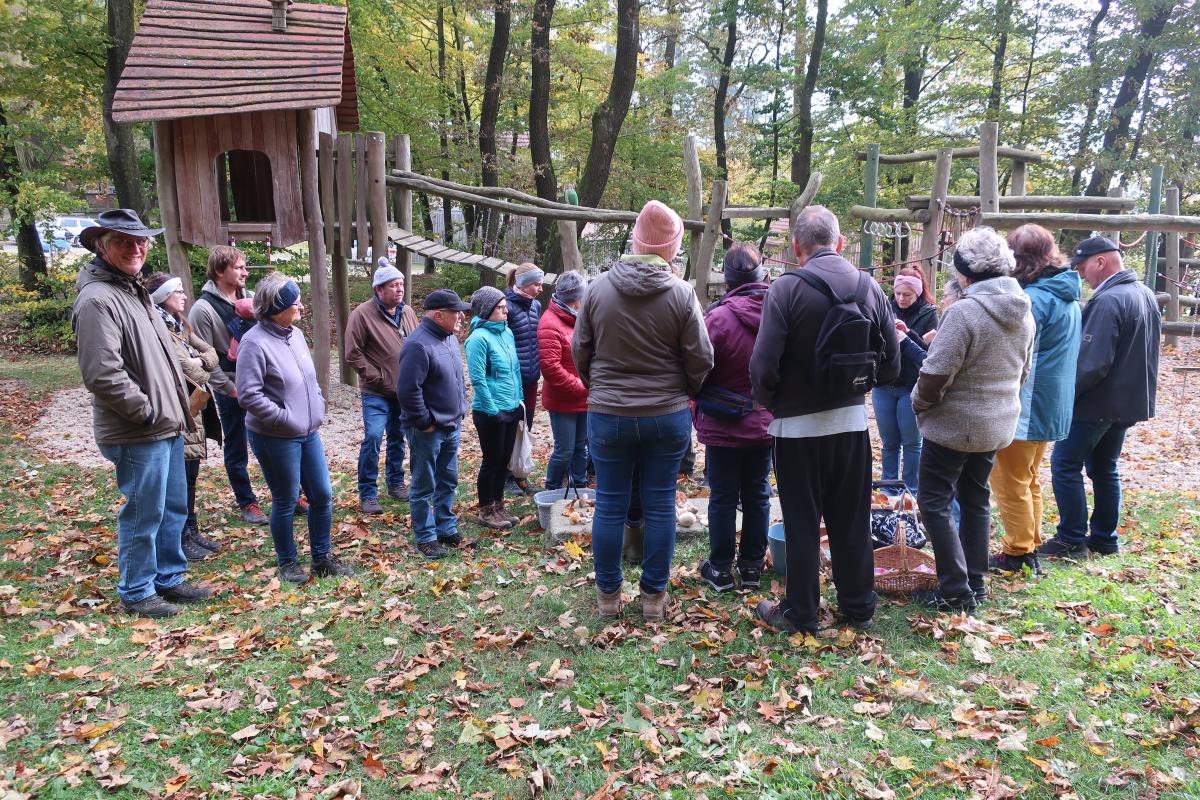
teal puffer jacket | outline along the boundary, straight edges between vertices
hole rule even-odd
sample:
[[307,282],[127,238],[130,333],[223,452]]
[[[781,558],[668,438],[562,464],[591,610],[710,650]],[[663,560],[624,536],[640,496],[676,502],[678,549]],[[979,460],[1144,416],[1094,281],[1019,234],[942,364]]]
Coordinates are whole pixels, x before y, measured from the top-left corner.
[[473,389],[472,409],[492,416],[518,408],[523,398],[521,374],[514,337],[505,321],[489,321],[474,317],[470,323],[471,333],[465,343],[467,366]]

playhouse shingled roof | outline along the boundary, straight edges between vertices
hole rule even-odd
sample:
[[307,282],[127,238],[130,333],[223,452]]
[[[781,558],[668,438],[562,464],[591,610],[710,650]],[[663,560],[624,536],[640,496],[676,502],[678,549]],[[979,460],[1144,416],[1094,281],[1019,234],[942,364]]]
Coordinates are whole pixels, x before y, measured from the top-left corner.
[[279,109],[302,109],[335,106],[339,130],[358,129],[357,97],[346,7],[297,2],[288,7],[286,32],[273,32],[271,0],[148,0],[114,97],[113,118],[120,123]]

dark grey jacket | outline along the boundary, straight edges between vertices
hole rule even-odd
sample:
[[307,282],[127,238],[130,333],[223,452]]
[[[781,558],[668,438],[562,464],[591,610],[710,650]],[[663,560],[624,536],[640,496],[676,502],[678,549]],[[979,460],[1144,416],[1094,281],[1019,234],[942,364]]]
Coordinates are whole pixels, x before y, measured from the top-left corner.
[[1129,268],[1115,275],[1090,298],[1082,311],[1082,341],[1079,352],[1076,379],[1074,419],[1084,421],[1100,421],[1130,424],[1152,418],[1155,414],[1155,399],[1160,349],[1161,321],[1155,296]]
[[[818,334],[832,304],[825,294],[801,280],[790,277],[773,283],[764,305],[761,325],[750,364],[750,372],[755,400],[772,411],[776,418],[805,415],[864,403],[865,393],[832,397],[821,392],[812,385],[813,363]],[[864,311],[877,325],[883,337],[883,351],[877,377],[878,385],[891,384],[900,374],[900,351],[889,301],[873,280]],[[822,249],[813,254],[803,267],[821,276],[839,297],[855,291],[860,271],[831,249]]]

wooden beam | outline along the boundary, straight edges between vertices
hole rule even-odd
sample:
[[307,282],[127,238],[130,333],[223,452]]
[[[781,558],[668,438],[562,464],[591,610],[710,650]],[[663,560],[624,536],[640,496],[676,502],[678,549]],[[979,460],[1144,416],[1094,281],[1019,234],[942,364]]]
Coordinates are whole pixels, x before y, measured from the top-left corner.
[[1021,213],[981,213],[980,223],[1002,230],[1008,230],[1030,223],[1042,225],[1048,228],[1093,231],[1148,231],[1188,233],[1200,233],[1200,216],[1175,216],[1167,214],[1134,214],[1108,215],[1037,212]]
[[334,155],[336,145],[332,134],[321,132],[318,137],[319,146],[318,165],[320,180],[320,198],[326,250],[332,257],[332,281],[333,301],[337,330],[336,340],[340,380],[344,385],[357,386],[357,374],[345,358],[345,331],[349,312],[347,267],[345,259],[340,257],[335,228],[336,202]]
[[[406,187],[396,186],[393,190],[395,209],[395,222],[401,229],[412,230],[412,191]],[[411,169],[411,156],[410,139],[408,133],[393,137],[393,144],[395,151],[395,165],[398,170],[407,171]],[[411,251],[398,248],[396,266],[404,274],[406,291],[411,297],[412,287],[411,275],[412,269]]]
[[918,256],[923,260],[921,267],[927,286],[934,286],[936,266],[928,260],[937,256],[952,166],[952,153],[947,147],[939,150],[935,165],[931,193],[927,200],[926,209],[928,220],[924,225]]
[[1164,335],[1169,337],[1173,340],[1179,336],[1188,336],[1195,337],[1200,336],[1200,321],[1196,322],[1166,322],[1162,323],[1162,331]]
[[[683,163],[687,187],[687,216],[698,220],[704,216],[702,175],[696,136],[689,133],[685,138]],[[697,268],[701,237],[701,232],[692,229],[689,234],[687,275],[694,275]]]
[[[788,218],[790,214],[790,208],[782,207],[766,207],[737,206],[724,208],[722,219],[775,219]],[[708,213],[707,205],[703,210],[704,215]]]
[[317,142],[316,135],[316,110],[309,109],[296,112],[299,140],[302,202],[308,239],[309,253],[311,300],[313,308],[313,332],[314,344],[313,359],[317,380],[324,396],[329,398],[329,375],[331,343],[329,325],[329,290],[325,259],[325,251],[318,186]]
[[[872,142],[867,148],[866,163],[864,173],[864,203],[862,208],[874,208],[877,204],[877,194],[878,172],[880,153],[880,145]],[[870,269],[873,257],[874,238],[872,234],[864,232],[860,238],[858,265],[859,269]]]
[[[1048,210],[1071,209],[1094,209],[1128,211],[1135,209],[1136,201],[1132,198],[1111,198],[1041,195],[1028,195],[1019,197],[1009,196],[1000,196],[999,201],[1000,210]],[[980,196],[949,195],[944,199],[949,206],[959,208],[969,208],[980,205]],[[905,197],[905,205],[911,209],[923,209],[928,207],[930,195],[910,194]]]
[[[1181,307],[1194,308],[1200,307],[1200,297],[1181,295],[1177,295],[1177,299]],[[1159,306],[1165,306],[1168,302],[1171,295],[1167,292],[1158,292],[1156,296]]]
[[[1168,232],[1165,241],[1165,263],[1166,289],[1168,296],[1165,318],[1168,323],[1178,322],[1180,305],[1178,280],[1180,280],[1180,236],[1178,232]],[[1178,186],[1172,186],[1165,191],[1166,213],[1174,216],[1180,213],[1180,190]],[[1176,346],[1179,338],[1173,334],[1166,336],[1164,343],[1168,346]]]
[[999,212],[998,162],[997,158],[998,136],[998,122],[984,122],[979,125],[980,146],[979,181],[981,199],[980,204],[981,211],[985,213]]
[[[928,150],[902,154],[888,154],[880,155],[879,160],[881,164],[905,164],[936,160],[938,150]],[[1033,151],[1010,147],[1000,146],[997,150],[997,156],[1032,163],[1038,163],[1048,158],[1043,154]],[[978,158],[980,153],[978,146],[968,147],[951,148],[952,158]],[[858,151],[855,158],[860,161],[868,161],[868,151]]]
[[388,249],[387,236],[387,197],[385,151],[386,144],[384,134],[380,132],[370,132],[366,135],[367,155],[367,211],[370,228],[371,254],[370,263],[372,273],[380,257],[386,257]]
[[[859,205],[851,206],[850,212],[851,216],[857,219],[876,222],[897,223],[903,222],[914,223],[927,223],[930,217],[928,210],[911,211],[907,209],[881,208]],[[869,236],[873,239],[872,234],[863,234],[864,239]]]
[[171,275],[180,279],[187,294],[189,307],[194,299],[195,291],[188,256],[187,247],[180,238],[180,220],[174,157],[174,143],[171,121],[154,121],[153,142],[156,182],[161,222],[163,227],[169,271]]
[[801,193],[793,202],[789,208],[788,218],[793,225],[800,212],[811,204],[823,182],[823,174],[819,172],[811,172],[808,181]]
[[696,293],[703,307],[707,302],[707,287],[712,267],[713,258],[722,232],[721,223],[721,214],[723,210],[726,194],[726,182],[722,180],[714,180],[710,206],[711,212],[708,216],[697,257],[694,274]]

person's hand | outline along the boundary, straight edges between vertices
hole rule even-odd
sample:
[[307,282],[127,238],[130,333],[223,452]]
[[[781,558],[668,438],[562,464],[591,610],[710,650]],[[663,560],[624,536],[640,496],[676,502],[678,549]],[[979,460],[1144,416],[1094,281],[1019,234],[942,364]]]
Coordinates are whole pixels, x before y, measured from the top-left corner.
[[927,344],[931,343],[937,335],[937,330],[933,329],[926,333],[923,337],[924,342]]
[[229,387],[228,396],[232,398],[237,398],[237,392],[236,385],[230,383]]
[[424,433],[430,433],[434,431],[434,426],[432,423],[429,427],[422,429],[423,434]]
[[894,322],[895,328],[898,333],[902,335],[906,335],[909,330],[908,326],[902,320],[896,319]]

